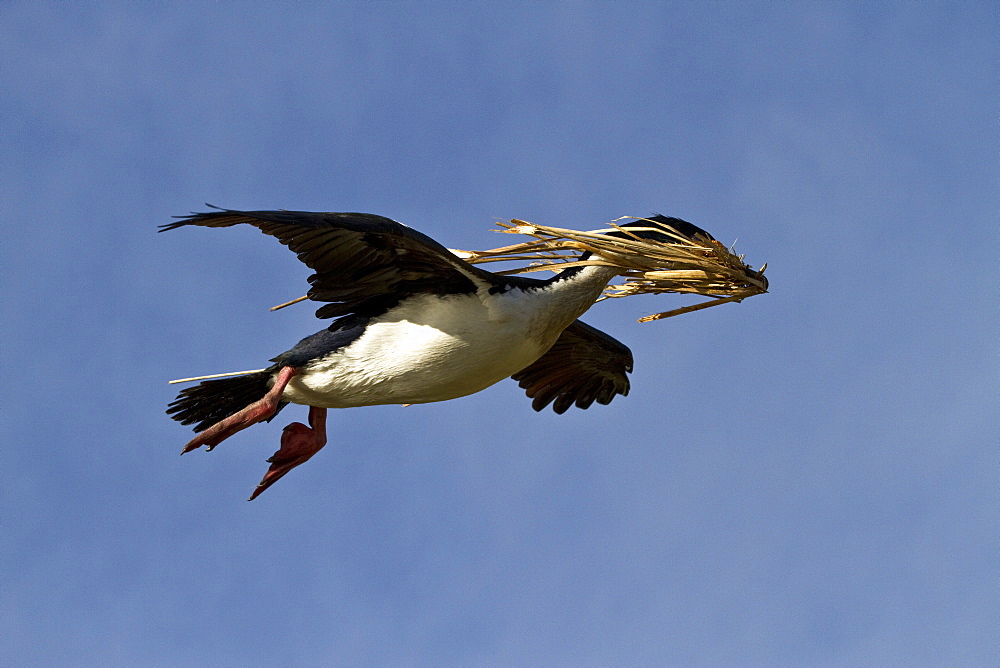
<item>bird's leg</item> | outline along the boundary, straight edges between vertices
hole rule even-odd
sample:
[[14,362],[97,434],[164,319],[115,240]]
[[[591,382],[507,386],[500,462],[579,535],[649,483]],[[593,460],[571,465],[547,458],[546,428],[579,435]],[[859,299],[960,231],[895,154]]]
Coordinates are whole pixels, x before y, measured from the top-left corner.
[[272,464],[248,500],[252,500],[292,469],[308,460],[326,444],[326,421],[327,409],[311,406],[309,413],[310,428],[299,422],[292,423],[285,427],[282,434],[280,449],[267,461]]
[[203,446],[210,450],[227,438],[240,431],[256,423],[273,417],[277,411],[282,394],[290,379],[299,372],[295,367],[285,366],[280,369],[273,386],[262,398],[215,424],[199,434],[184,446],[181,455]]

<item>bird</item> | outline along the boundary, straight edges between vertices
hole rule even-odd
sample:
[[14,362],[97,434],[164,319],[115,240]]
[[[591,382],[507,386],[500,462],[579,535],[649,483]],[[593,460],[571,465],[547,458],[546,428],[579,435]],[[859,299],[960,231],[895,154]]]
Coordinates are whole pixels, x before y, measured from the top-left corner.
[[[210,450],[234,434],[254,424],[272,419],[289,403],[309,406],[308,426],[295,421],[283,429],[278,450],[267,461],[271,465],[249,499],[253,499],[326,445],[327,409],[393,404],[417,404],[444,401],[476,393],[508,377],[519,383],[538,412],[550,405],[560,415],[574,405],[582,409],[628,395],[634,356],[626,345],[578,319],[601,295],[608,282],[625,271],[614,266],[577,266],[566,268],[547,279],[495,274],[469,263],[427,235],[394,220],[376,214],[292,211],[243,211],[211,207],[212,211],[181,216],[158,231],[194,226],[218,228],[249,224],[288,247],[310,270],[308,298],[321,304],[315,316],[334,321],[274,358],[269,368],[232,378],[208,380],[184,390],[168,405],[167,414],[183,425],[193,425],[197,434],[182,448],[182,454],[204,447]],[[689,222],[660,214],[620,226],[646,228],[629,234],[666,243],[678,243],[674,237],[649,229],[649,220],[688,236],[712,236]],[[617,229],[606,234],[626,236]]]

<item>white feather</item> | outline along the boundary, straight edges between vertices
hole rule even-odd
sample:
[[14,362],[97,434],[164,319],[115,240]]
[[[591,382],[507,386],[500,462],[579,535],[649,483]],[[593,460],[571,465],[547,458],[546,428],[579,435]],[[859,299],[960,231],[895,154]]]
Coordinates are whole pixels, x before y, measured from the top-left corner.
[[321,407],[340,408],[371,405],[444,401],[478,392],[531,364],[549,349],[563,330],[592,305],[616,270],[605,267],[589,267],[573,276],[534,290],[513,289],[493,295],[484,283],[475,294],[455,295],[418,294],[407,299],[382,316],[372,320],[358,339],[340,350],[310,362],[288,383],[281,400]]

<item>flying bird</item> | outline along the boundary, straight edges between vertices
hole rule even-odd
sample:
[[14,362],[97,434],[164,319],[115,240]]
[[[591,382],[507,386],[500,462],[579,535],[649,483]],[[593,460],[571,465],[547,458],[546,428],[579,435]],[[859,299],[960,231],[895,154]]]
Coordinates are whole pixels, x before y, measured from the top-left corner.
[[[308,299],[324,303],[315,315],[334,322],[272,359],[270,368],[233,378],[206,381],[181,391],[166,413],[199,433],[183,447],[182,454],[204,446],[209,450],[236,433],[256,423],[271,420],[288,402],[309,406],[308,426],[295,422],[284,428],[278,450],[268,461],[271,466],[251,496],[251,500],[325,446],[327,409],[392,404],[416,404],[449,400],[478,392],[508,377],[518,382],[539,412],[550,404],[559,415],[574,404],[583,409],[628,393],[633,357],[626,345],[577,319],[600,297],[607,283],[623,271],[613,266],[568,267],[547,280],[494,274],[466,262],[433,239],[401,223],[374,214],[220,210],[184,216],[160,228],[160,232],[185,226],[220,227],[248,224],[281,241],[312,269]],[[668,244],[676,239],[648,228],[651,220],[685,235],[713,237],[703,230],[681,219],[656,216],[620,226],[643,228],[629,233]]]

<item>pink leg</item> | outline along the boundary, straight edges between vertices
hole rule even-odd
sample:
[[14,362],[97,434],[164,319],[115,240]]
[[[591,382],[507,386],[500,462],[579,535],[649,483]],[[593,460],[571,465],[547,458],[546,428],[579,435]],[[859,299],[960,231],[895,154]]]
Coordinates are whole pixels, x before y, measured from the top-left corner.
[[276,413],[282,393],[292,377],[298,373],[297,369],[291,366],[281,367],[273,386],[262,399],[252,403],[236,413],[218,422],[199,434],[184,446],[181,455],[203,446],[210,450],[227,438],[240,431],[256,423],[270,418]]
[[290,424],[283,429],[280,448],[268,461],[271,466],[248,500],[252,500],[292,469],[308,460],[326,444],[326,421],[327,409],[311,406],[309,414],[310,428],[298,422]]

